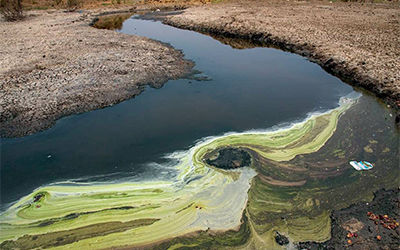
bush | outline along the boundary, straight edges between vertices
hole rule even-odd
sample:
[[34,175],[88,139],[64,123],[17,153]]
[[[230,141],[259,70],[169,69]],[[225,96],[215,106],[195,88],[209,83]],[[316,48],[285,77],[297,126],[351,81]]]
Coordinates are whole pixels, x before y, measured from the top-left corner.
[[54,2],[55,6],[59,6],[62,2],[62,0],[54,0]]
[[14,21],[19,20],[23,18],[23,14],[21,0],[0,0],[0,12],[4,17],[6,21]]
[[81,0],[67,0],[66,4],[67,8],[69,11],[73,11],[80,7],[81,7],[82,3]]

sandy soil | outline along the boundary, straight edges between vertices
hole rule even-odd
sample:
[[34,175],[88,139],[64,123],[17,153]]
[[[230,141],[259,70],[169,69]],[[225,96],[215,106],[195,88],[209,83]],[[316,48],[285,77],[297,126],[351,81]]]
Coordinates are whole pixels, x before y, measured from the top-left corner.
[[179,78],[191,71],[193,63],[183,59],[183,54],[164,44],[142,37],[121,34],[114,31],[94,29],[88,25],[94,18],[95,12],[85,11],[81,13],[65,13],[61,11],[39,11],[28,13],[28,17],[24,21],[8,23],[0,20],[0,136],[5,137],[13,137],[27,135],[48,128],[54,124],[57,119],[70,114],[84,112],[108,106],[122,101],[137,95],[144,89],[144,85],[149,84],[154,87],[160,87],[169,79]]
[[397,2],[381,4],[353,3],[318,1],[299,2],[295,1],[279,1],[273,0],[248,2],[239,0],[186,9],[182,14],[166,18],[165,23],[179,27],[216,35],[220,34],[231,37],[248,38],[254,41],[300,54],[319,64],[326,70],[352,85],[359,86],[371,91],[395,107],[400,108],[400,6]]

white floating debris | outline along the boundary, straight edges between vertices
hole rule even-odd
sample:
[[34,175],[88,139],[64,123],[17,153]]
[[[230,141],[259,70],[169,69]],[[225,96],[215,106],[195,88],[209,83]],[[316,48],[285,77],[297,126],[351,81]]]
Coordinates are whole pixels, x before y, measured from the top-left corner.
[[358,171],[364,170],[368,170],[373,168],[373,165],[370,163],[366,161],[358,161],[360,162],[354,161],[350,161],[350,165]]

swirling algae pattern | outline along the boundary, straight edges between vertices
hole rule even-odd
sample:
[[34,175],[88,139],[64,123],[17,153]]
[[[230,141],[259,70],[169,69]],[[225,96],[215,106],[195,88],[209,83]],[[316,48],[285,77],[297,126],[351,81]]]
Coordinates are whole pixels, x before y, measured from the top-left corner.
[[[330,238],[329,207],[324,199],[324,194],[332,191],[319,179],[309,179],[310,175],[317,176],[322,170],[317,166],[304,167],[308,164],[302,157],[319,151],[335,132],[340,116],[357,101],[348,99],[337,108],[330,111],[309,116],[306,120],[278,130],[260,131],[249,131],[241,133],[229,133],[221,136],[205,138],[186,151],[175,152],[169,156],[179,173],[174,179],[166,181],[158,181],[98,183],[74,183],[43,186],[16,202],[0,215],[1,225],[0,243],[2,248],[54,248],[99,249],[117,247],[146,247],[161,248],[202,247],[215,248],[240,246],[244,248],[264,247],[279,248],[273,239],[274,231],[281,231],[293,242],[309,240],[324,241]],[[251,166],[233,170],[222,170],[206,164],[204,159],[211,153],[225,147],[241,148],[251,154]],[[333,175],[343,172],[338,169]]]

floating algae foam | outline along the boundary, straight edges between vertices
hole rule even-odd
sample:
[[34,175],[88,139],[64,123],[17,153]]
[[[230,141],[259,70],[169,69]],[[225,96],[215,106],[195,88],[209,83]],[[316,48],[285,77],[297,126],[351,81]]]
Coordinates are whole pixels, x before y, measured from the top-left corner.
[[[230,133],[221,136],[204,138],[189,150],[176,152],[168,156],[179,173],[172,181],[159,181],[111,183],[59,184],[41,187],[18,201],[1,214],[1,229],[0,240],[2,249],[19,248],[63,248],[90,249],[120,247],[138,247],[149,246],[161,249],[187,247],[219,248],[236,246],[257,248],[262,247],[279,248],[273,239],[276,230],[285,235],[293,242],[306,241],[324,241],[330,238],[330,221],[329,214],[332,209],[340,208],[371,195],[376,179],[385,173],[376,171],[377,167],[367,173],[353,172],[346,159],[363,151],[364,143],[359,141],[361,146],[355,146],[351,125],[338,123],[349,118],[347,113],[357,112],[356,99],[343,99],[338,108],[326,112],[311,115],[305,120],[284,128],[273,130]],[[249,164],[233,169],[220,169],[206,163],[221,149],[238,149],[252,156]],[[396,136],[386,132],[375,123],[369,123],[376,128],[376,142],[369,142],[374,150],[385,151],[386,159],[370,161],[382,164],[396,156],[395,144]],[[399,174],[387,175],[386,183],[396,183]],[[380,149],[380,140],[387,142],[384,149]],[[338,129],[342,130],[338,138],[334,132]],[[391,162],[386,162],[387,171],[391,168]],[[366,189],[362,178],[369,181]]]

